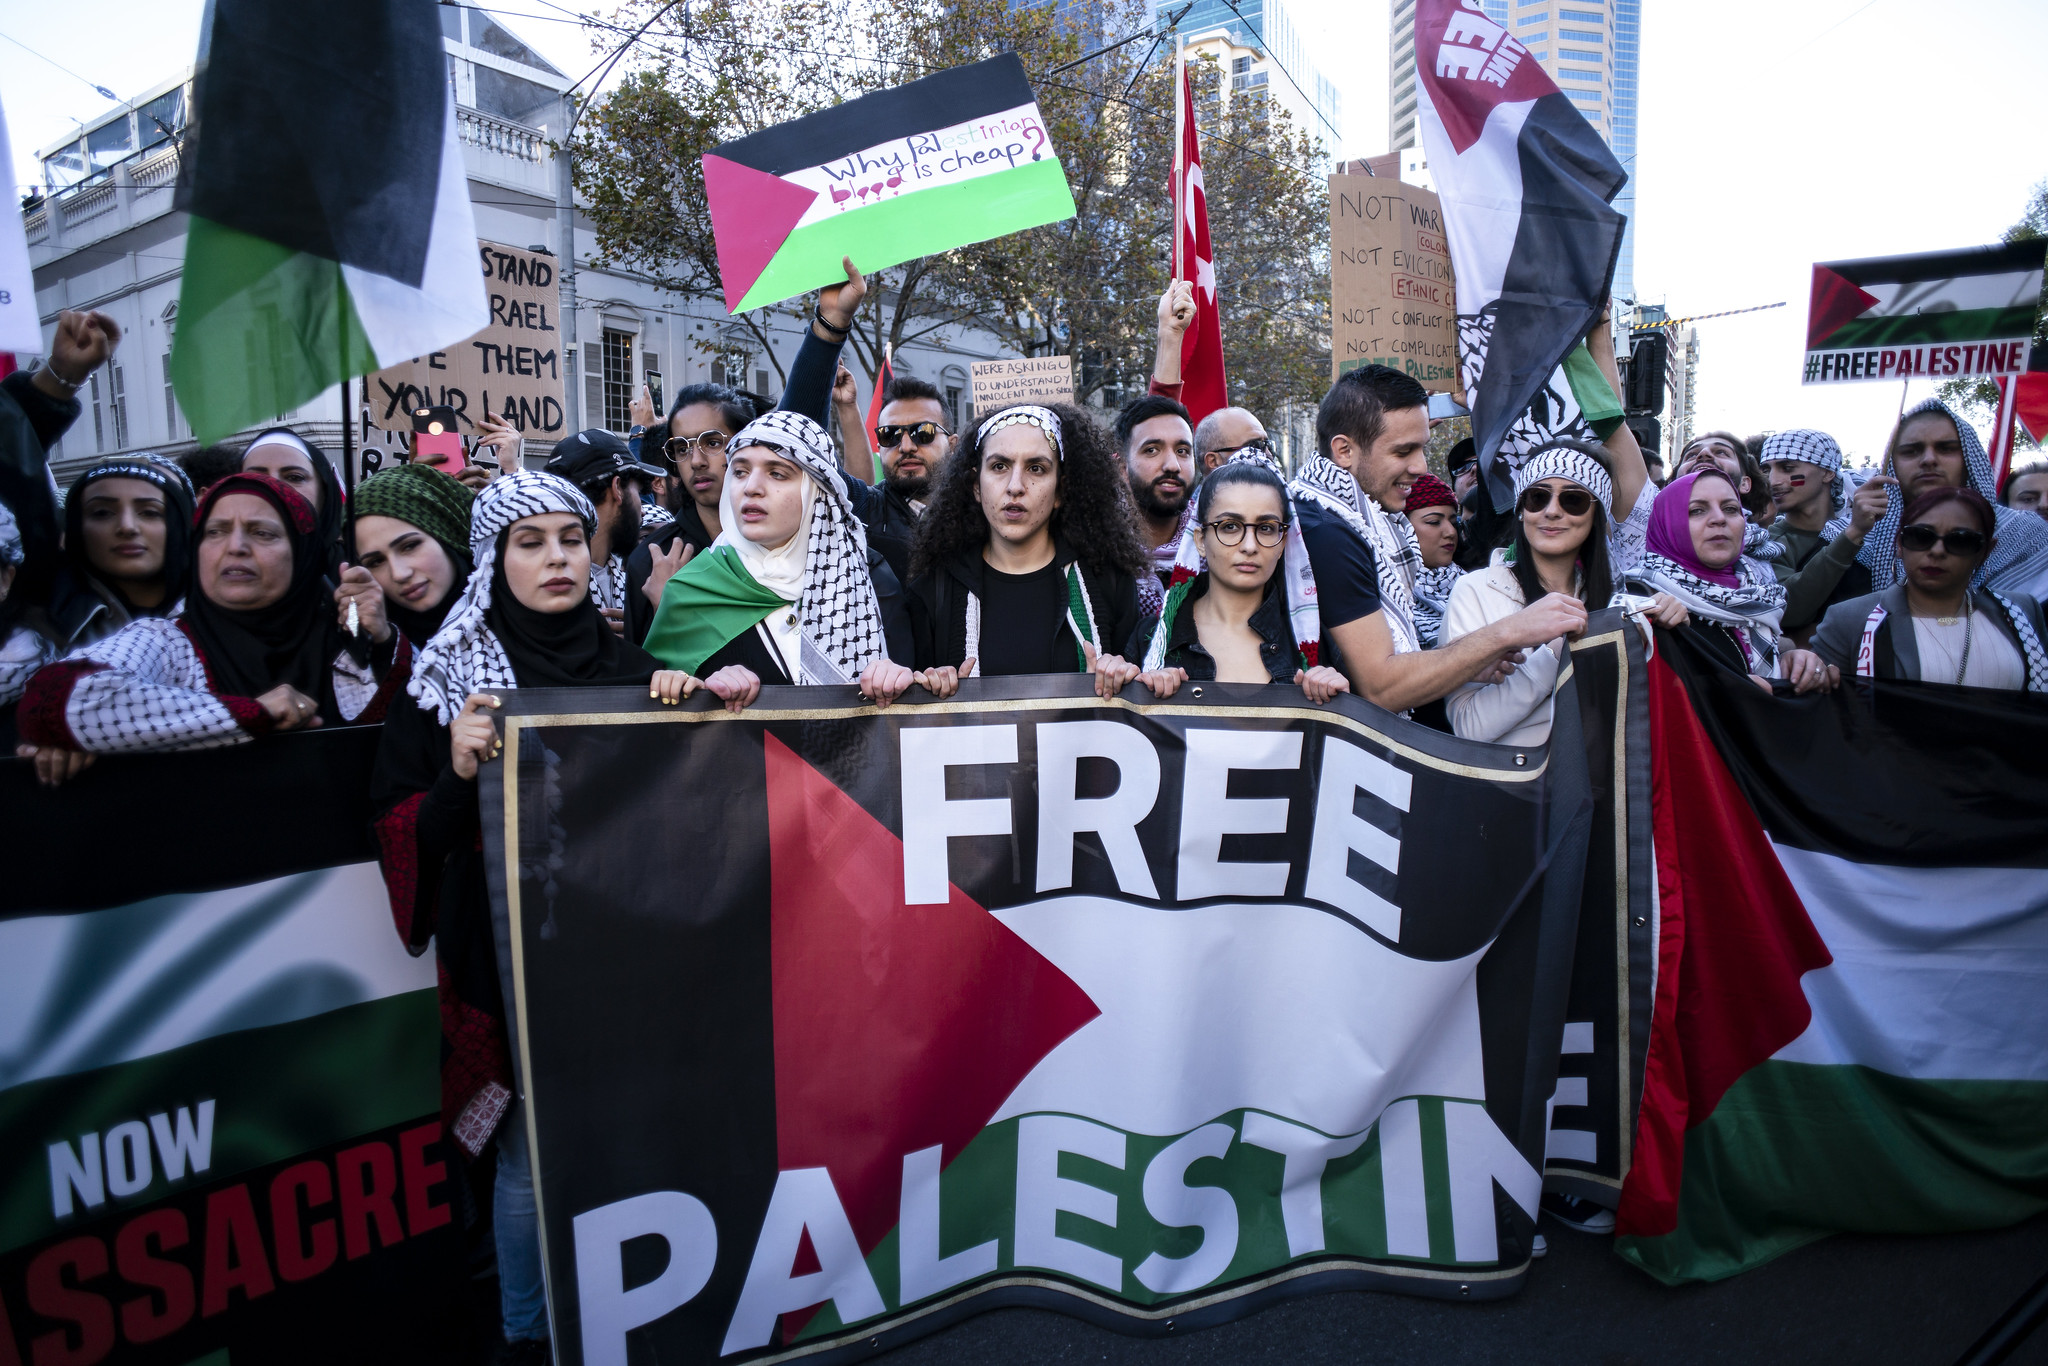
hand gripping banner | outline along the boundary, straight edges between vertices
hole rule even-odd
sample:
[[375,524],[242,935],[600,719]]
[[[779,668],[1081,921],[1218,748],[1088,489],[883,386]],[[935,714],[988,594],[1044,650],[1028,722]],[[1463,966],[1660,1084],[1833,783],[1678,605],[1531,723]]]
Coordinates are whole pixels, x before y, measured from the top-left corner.
[[484,821],[534,1160],[555,1339],[562,1361],[616,1366],[640,1350],[665,1361],[852,1360],[996,1305],[1038,1304],[1143,1335],[1218,1323],[1286,1296],[1355,1287],[1474,1299],[1512,1294],[1526,1272],[1573,970],[1593,800],[1574,684],[1564,684],[1552,748],[1526,751],[1462,742],[1347,699],[1315,708],[1290,690],[1195,684],[1164,705],[1137,690],[1103,703],[1082,678],[973,681],[953,701],[872,709],[850,688],[769,689],[746,712],[661,707],[628,690],[508,694],[503,761],[485,766]]

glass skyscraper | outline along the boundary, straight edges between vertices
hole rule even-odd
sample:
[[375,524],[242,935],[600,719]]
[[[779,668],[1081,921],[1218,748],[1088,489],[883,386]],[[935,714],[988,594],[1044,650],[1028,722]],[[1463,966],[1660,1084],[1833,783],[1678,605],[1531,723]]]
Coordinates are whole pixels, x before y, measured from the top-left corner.
[[[1264,56],[1246,61],[1244,69],[1227,72],[1234,92],[1264,86],[1268,96],[1289,111],[1297,130],[1319,139],[1331,155],[1338,153],[1342,128],[1341,97],[1334,83],[1323,75],[1285,0],[1235,0],[1234,6],[1226,0],[1196,0],[1179,25],[1179,33],[1190,40],[1224,30],[1235,47],[1255,50]],[[1180,8],[1187,0],[1158,0],[1154,12],[1163,17]]]

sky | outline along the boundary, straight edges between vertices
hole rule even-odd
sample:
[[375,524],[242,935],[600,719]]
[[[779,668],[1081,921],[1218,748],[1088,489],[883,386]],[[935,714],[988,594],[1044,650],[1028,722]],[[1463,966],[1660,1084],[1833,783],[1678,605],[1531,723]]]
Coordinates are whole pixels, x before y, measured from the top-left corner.
[[[1639,295],[1682,316],[1784,301],[1785,308],[1702,323],[1695,429],[1722,427],[1741,433],[1808,425],[1832,432],[1852,458],[1875,454],[1900,404],[1901,387],[1885,382],[1803,387],[1799,380],[1811,263],[1992,243],[2020,215],[2032,186],[2048,177],[2048,141],[2039,134],[2036,63],[2048,44],[2048,5],[2036,0],[1711,0],[1644,0],[1637,176],[1636,279]],[[71,0],[63,6],[0,2],[0,88],[19,182],[35,180],[34,151],[113,105],[90,87],[94,83],[130,98],[168,75],[196,49],[201,0]],[[1343,93],[1346,157],[1386,151],[1387,0],[1289,0]],[[563,70],[580,76],[596,62],[575,24],[509,16],[504,22]],[[561,16],[541,0],[502,0],[503,15]],[[1912,387],[1912,402],[1933,392],[1924,381]]]

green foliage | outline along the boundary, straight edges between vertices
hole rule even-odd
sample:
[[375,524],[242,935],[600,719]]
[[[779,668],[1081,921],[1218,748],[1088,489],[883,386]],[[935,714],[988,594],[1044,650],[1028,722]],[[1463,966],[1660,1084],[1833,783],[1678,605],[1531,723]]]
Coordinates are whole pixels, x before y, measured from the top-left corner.
[[[1981,429],[1988,430],[1996,415],[1998,393],[1993,381],[1979,377],[1950,380],[1939,387],[1936,394]],[[2037,184],[2019,220],[2003,233],[2002,240],[2007,244],[2048,238],[2048,179]],[[2048,308],[2044,308],[2038,319],[2033,344],[2038,353],[2048,346]],[[2017,427],[2014,439],[2015,463],[2021,451],[2039,451],[2040,445],[2029,438],[2024,427]]]

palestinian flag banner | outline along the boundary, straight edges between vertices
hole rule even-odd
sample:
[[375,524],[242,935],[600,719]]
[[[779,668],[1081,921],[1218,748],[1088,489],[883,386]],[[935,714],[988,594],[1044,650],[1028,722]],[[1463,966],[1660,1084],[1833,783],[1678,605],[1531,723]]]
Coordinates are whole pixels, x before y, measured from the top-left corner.
[[[460,1352],[462,1166],[439,1126],[439,1030],[433,958],[409,958],[398,939],[368,836],[367,788],[378,730],[301,733],[219,752],[108,758],[57,792],[38,788],[27,761],[0,762],[0,786],[16,856],[0,888],[0,1171],[0,1363],[443,1362]],[[137,793],[177,792],[138,818]]]
[[1460,741],[1345,698],[1315,708],[1294,690],[1205,684],[1169,701],[1096,698],[1086,677],[971,680],[953,700],[872,708],[851,688],[768,689],[744,712],[649,703],[643,690],[508,694],[503,759],[482,771],[486,860],[509,949],[513,1035],[527,1101],[556,1350],[562,1362],[852,1360],[998,1305],[1035,1304],[1152,1336],[1227,1320],[1284,1297],[1340,1288],[1389,1289],[1462,1301],[1510,1295],[1527,1274],[1593,807],[1570,683],[1559,695],[1557,745],[1532,752]]
[[1076,206],[1019,56],[1007,53],[850,101],[718,146],[700,159],[728,312],[743,313],[844,279],[842,256],[866,272],[1072,217]]
[[1816,264],[1812,275],[1804,383],[2016,375],[2027,370],[2041,302],[2045,246],[2037,240],[1953,251]]
[[285,0],[209,0],[197,67],[194,122],[184,155],[176,208],[190,215],[170,373],[177,398],[201,444],[291,411],[332,385],[448,347],[484,329],[491,320],[483,281],[476,268],[477,241],[435,4],[428,0],[376,0],[350,7],[343,22],[312,23],[305,7]]
[[1528,452],[1561,435],[1596,440],[1621,420],[1621,405],[1581,345],[1605,306],[1626,221],[1610,204],[1628,177],[1600,137],[1519,41],[1482,11],[1480,0],[1418,0],[1415,17],[1418,123],[1443,214],[1456,280],[1460,363],[1482,469],[1497,510],[1511,506],[1514,472]]
[[2038,759],[2048,741],[2048,714],[2025,695],[1915,683],[1856,681],[1834,696],[1776,700],[1714,665],[1686,636],[1660,632],[1650,683],[1660,924],[1659,971],[1636,1154],[1618,1212],[1619,1252],[1666,1284],[1726,1278],[1835,1231],[1909,1233],[2001,1228],[2048,1208],[2048,771]]

